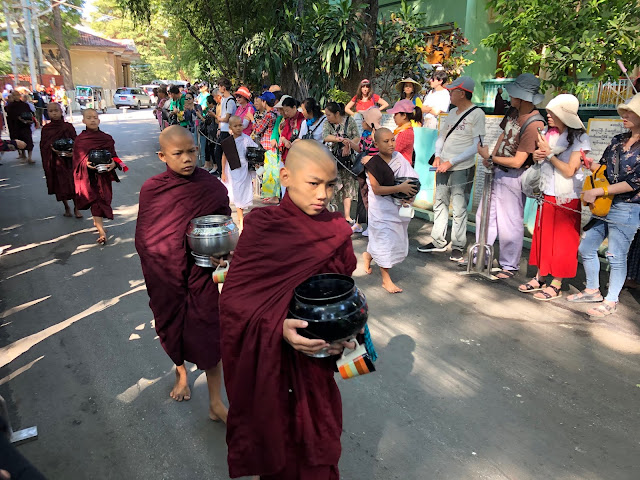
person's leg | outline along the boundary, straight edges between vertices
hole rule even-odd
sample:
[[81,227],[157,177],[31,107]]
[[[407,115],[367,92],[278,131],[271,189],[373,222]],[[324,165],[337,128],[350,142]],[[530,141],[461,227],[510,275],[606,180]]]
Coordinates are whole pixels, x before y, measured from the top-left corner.
[[470,187],[467,183],[471,177],[473,180],[473,173],[475,167],[467,169],[453,172],[449,180],[452,209],[452,225],[451,236],[452,248],[464,251],[467,241],[467,232],[468,206]]
[[170,397],[179,402],[183,401],[188,401],[191,397],[191,393],[188,382],[188,377],[186,368],[184,364],[180,365],[176,365],[175,373],[176,377],[175,383],[170,393]]
[[351,223],[353,221],[350,214],[351,210],[351,198],[349,198],[346,194],[343,199],[344,215],[346,220]]
[[447,246],[446,236],[448,227],[449,211],[450,195],[451,189],[449,185],[452,172],[446,172],[436,174],[436,191],[433,209],[434,213],[434,221],[431,234],[432,242],[436,247],[443,248]]
[[94,215],[93,218],[94,226],[97,228],[98,232],[98,238],[97,243],[105,244],[107,239],[106,234],[106,232],[104,228],[103,217]]
[[495,202],[496,214],[497,226],[500,249],[499,263],[502,269],[506,271],[515,272],[519,270],[519,264],[521,256],[524,237],[524,207],[525,197],[521,190],[520,177],[513,171],[510,176],[504,176],[496,180],[494,185],[497,201]]
[[579,252],[585,272],[586,278],[586,287],[583,292],[567,297],[568,301],[580,301],[584,294],[591,295],[598,294],[596,300],[601,298],[599,295],[599,286],[600,262],[598,258],[598,250],[603,241],[606,236],[607,230],[606,225],[603,221],[599,221],[591,228],[586,233],[579,246]]
[[69,204],[67,200],[62,200],[62,202],[64,206],[65,211],[64,216],[66,217],[70,217],[72,216]]
[[363,254],[364,264],[364,269],[367,274],[371,274],[372,273],[371,264],[373,260],[373,258],[369,252],[365,251]]
[[238,228],[241,229],[243,228],[243,217],[244,217],[242,208],[237,208],[238,224]]
[[29,150],[27,150],[28,155],[27,156],[27,162],[30,164],[35,164],[35,162],[32,158],[33,148]]
[[217,421],[222,420],[225,424],[227,421],[228,410],[222,401],[221,393],[222,375],[222,362],[219,362],[215,367],[207,370],[205,370],[209,395],[210,406],[209,407],[209,416],[211,420]]
[[77,219],[82,219],[83,217],[82,213],[79,211],[75,202],[75,200],[73,200],[74,206],[74,214]]
[[389,269],[381,267],[380,268],[382,279],[382,287],[390,293],[401,293],[403,290],[395,285],[392,281],[389,273]]

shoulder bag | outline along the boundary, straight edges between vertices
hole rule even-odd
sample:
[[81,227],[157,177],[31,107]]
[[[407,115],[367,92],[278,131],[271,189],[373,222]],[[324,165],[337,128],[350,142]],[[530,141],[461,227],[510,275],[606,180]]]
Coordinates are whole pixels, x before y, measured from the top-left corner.
[[[447,139],[451,134],[464,119],[468,115],[475,110],[481,108],[477,106],[473,106],[473,107],[467,110],[458,120],[454,125],[447,133],[444,140],[446,142]],[[433,165],[433,164],[435,160],[435,152],[428,161],[429,165]]]

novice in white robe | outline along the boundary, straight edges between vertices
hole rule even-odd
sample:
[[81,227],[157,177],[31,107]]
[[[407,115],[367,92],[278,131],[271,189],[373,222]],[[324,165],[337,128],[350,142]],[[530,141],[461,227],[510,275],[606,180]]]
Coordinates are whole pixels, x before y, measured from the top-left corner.
[[[398,177],[411,177],[418,178],[417,172],[413,169],[408,161],[398,152],[394,152],[395,144],[392,131],[386,129],[377,129],[376,134],[376,145],[380,150],[379,158],[373,157],[366,165],[368,190],[369,240],[367,251],[364,255],[366,272],[371,273],[370,265],[373,260],[380,267],[384,288],[391,293],[398,293],[403,291],[392,283],[388,270],[405,259],[408,253],[408,226],[410,218],[400,216],[400,209],[404,207],[390,195],[399,191],[415,196],[416,190],[408,190],[407,184],[399,185],[394,185],[394,179]],[[387,162],[388,168],[384,165],[382,161]]]

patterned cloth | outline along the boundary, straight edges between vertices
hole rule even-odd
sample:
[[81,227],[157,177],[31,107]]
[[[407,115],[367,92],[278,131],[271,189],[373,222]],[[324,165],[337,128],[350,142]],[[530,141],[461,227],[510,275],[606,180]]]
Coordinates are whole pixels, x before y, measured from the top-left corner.
[[264,173],[262,178],[261,197],[266,198],[280,197],[280,183],[279,179],[280,161],[278,154],[274,151],[268,150],[265,154]]
[[276,152],[276,148],[272,148],[271,143],[271,139],[276,122],[277,116],[273,110],[266,112],[260,120],[256,122],[255,131],[254,129],[255,134],[260,136],[260,143],[263,148],[268,151]]
[[[631,132],[628,132],[614,136],[609,146],[605,150],[599,164],[607,164],[606,175],[610,183],[627,182],[634,190],[631,192],[616,194],[614,198],[614,202],[640,203],[640,141],[635,143],[628,151],[624,151],[624,146],[631,136]],[[620,160],[619,173],[617,180],[614,177],[615,164]]]

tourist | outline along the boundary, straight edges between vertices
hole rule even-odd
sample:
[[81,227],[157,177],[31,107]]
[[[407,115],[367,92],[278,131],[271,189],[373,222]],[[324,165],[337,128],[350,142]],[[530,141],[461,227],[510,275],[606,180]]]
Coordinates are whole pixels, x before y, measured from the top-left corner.
[[395,148],[412,166],[415,162],[414,151],[414,133],[412,123],[415,122],[421,125],[422,119],[422,113],[421,109],[413,104],[410,100],[405,99],[397,102],[392,109],[387,112],[392,114],[397,127],[394,131],[395,139]]
[[47,107],[50,123],[44,125],[41,132],[40,151],[49,195],[56,195],[56,200],[64,203],[64,217],[71,217],[72,215],[68,201],[73,201],[75,218],[83,218],[75,203],[75,189],[72,159],[61,152],[53,149],[53,143],[58,140],[63,139],[75,140],[77,136],[75,129],[72,124],[64,121],[62,117],[63,113],[58,103],[49,103]]
[[255,108],[251,102],[251,94],[248,88],[242,85],[235,93],[235,98],[238,105],[234,115],[242,119],[244,128],[243,133],[247,135],[251,136],[254,128],[254,118]]
[[326,116],[322,114],[319,103],[313,98],[309,97],[301,104],[301,113],[305,116],[307,127],[307,132],[304,138],[313,139],[321,143],[323,142],[323,126],[326,121]]
[[259,138],[260,144],[265,151],[264,173],[262,175],[261,195],[263,204],[278,204],[280,191],[279,178],[280,162],[277,149],[273,144],[271,140],[277,119],[277,115],[273,108],[276,103],[276,96],[272,93],[266,90],[261,96],[256,99],[256,104],[263,113],[262,117],[256,125],[254,132]]
[[20,140],[26,144],[24,148],[19,150],[19,159],[30,164],[36,164],[32,157],[33,148],[34,146],[32,136],[33,114],[31,109],[28,104],[24,101],[22,95],[17,90],[13,90],[9,95],[7,104],[5,108],[10,139],[13,140]]
[[[126,172],[128,168],[121,162],[115,150],[115,144],[113,138],[99,129],[100,121],[98,113],[95,109],[88,108],[83,111],[83,122],[86,126],[86,130],[79,134],[74,143],[73,154],[73,163],[76,200],[76,206],[78,210],[90,209],[93,217],[93,221],[98,233],[97,244],[104,245],[108,242],[102,218],[113,219],[112,200],[112,181],[120,181],[114,169],[119,168]],[[96,166],[92,165],[88,160],[89,155],[92,150],[107,150],[111,155],[112,160],[106,172],[98,172]]]
[[185,98],[178,86],[170,86],[169,93],[171,99],[168,106],[169,122],[170,125],[179,125],[185,128],[188,128],[189,122],[185,117],[184,111],[185,102]]
[[[581,170],[582,159],[581,152],[588,153],[591,148],[589,139],[584,126],[578,115],[579,101],[574,95],[560,94],[549,102],[546,108],[549,127],[545,136],[539,135],[538,148],[534,153],[534,160],[541,163],[540,191],[544,196],[544,202],[538,211],[531,246],[529,264],[538,267],[535,277],[518,288],[523,292],[536,292],[533,297],[539,300],[552,300],[561,296],[562,279],[575,277],[578,265],[577,256],[580,239],[581,213],[580,197],[585,177]],[[552,282],[547,286],[544,278],[550,274],[553,278]]]
[[447,248],[447,234],[450,203],[452,207],[451,253],[450,260],[461,263],[467,240],[467,229],[468,205],[475,175],[475,157],[480,139],[485,137],[485,115],[482,109],[474,105],[471,100],[476,82],[464,75],[446,87],[450,92],[451,103],[455,106],[443,120],[436,146],[435,159],[432,167],[437,167],[435,201],[433,206],[434,222],[431,234],[432,240],[429,244],[418,247],[418,252],[444,252]]
[[[154,325],[162,346],[175,365],[175,382],[169,396],[178,402],[191,400],[191,393],[185,361],[192,362],[205,371],[209,396],[209,419],[226,421],[227,411],[221,399],[222,370],[221,365],[220,327],[218,313],[218,286],[211,279],[212,269],[195,265],[185,244],[186,232],[191,219],[207,215],[230,215],[229,201],[224,186],[215,178],[196,167],[197,149],[190,134],[179,126],[170,126],[160,134],[160,150],[157,157],[166,164],[166,171],[147,180],[141,188],[135,236],[135,246],[139,256],[154,318]],[[212,259],[217,266],[224,259]]]
[[342,412],[340,393],[334,378],[335,360],[312,358],[308,356],[328,347],[331,355],[341,354],[345,344],[329,345],[323,340],[311,340],[300,335],[296,329],[308,326],[306,321],[288,318],[289,304],[295,288],[314,274],[332,272],[350,276],[357,266],[350,237],[352,232],[340,214],[327,212],[327,207],[337,182],[336,164],[326,147],[312,140],[301,140],[292,146],[280,181],[288,190],[280,205],[256,209],[247,218],[220,298],[220,315],[225,383],[230,405],[227,432],[229,474],[233,478],[258,474],[261,480],[339,479],[338,464],[341,450]]
[[201,122],[200,131],[200,138],[204,140],[204,163],[203,168],[209,172],[213,169],[213,156],[216,146],[214,142],[217,135],[218,127],[216,121],[216,113],[218,105],[215,100],[216,96],[214,91],[213,94],[207,97],[207,105],[202,114],[205,120]]
[[431,90],[424,99],[422,107],[422,111],[424,120],[423,125],[428,128],[433,129],[438,129],[438,116],[443,112],[448,112],[450,104],[450,96],[449,91],[445,88],[448,78],[447,73],[443,70],[437,70],[433,75],[430,81]]
[[307,124],[302,113],[298,111],[299,101],[285,94],[275,106],[281,113],[283,118],[279,125],[279,139],[278,144],[282,162],[286,164],[286,160],[289,151],[294,141],[305,136],[307,132]]
[[[364,111],[373,106],[379,106],[380,110],[383,111],[390,105],[378,95],[373,93],[371,82],[367,79],[363,79],[360,83],[355,96],[351,100],[344,109],[347,114],[351,116],[358,112]],[[351,109],[355,106],[355,112]]]
[[158,121],[161,132],[167,125],[166,116],[164,105],[168,102],[168,95],[166,87],[162,86],[157,89],[157,95],[158,101],[154,110],[154,112]]
[[[579,251],[586,274],[586,287],[582,292],[568,297],[569,302],[602,302],[586,312],[593,317],[604,317],[614,313],[618,304],[619,296],[627,275],[627,259],[630,246],[640,226],[640,94],[636,94],[629,102],[618,106],[618,112],[623,119],[623,126],[630,131],[615,136],[603,154],[600,164],[607,165],[606,176],[610,184],[608,188],[596,188],[583,192],[582,199],[588,204],[593,203],[601,196],[614,195],[611,209],[604,219],[597,219],[595,223],[585,234],[580,244]],[[600,262],[598,256],[598,250],[605,238],[609,238],[606,257],[610,265],[608,295],[603,298],[600,292]],[[595,163],[590,167],[592,171],[598,170],[599,164]]]
[[[526,168],[533,164],[533,156],[538,138],[537,129],[545,126],[544,119],[535,107],[545,96],[539,92],[540,80],[532,74],[526,73],[518,76],[514,82],[505,87],[512,100],[512,107],[499,125],[503,130],[491,155],[487,146],[478,145],[478,152],[483,159],[484,166],[488,168],[494,163],[496,167],[491,196],[491,206],[487,234],[487,244],[492,245],[497,237],[500,245],[500,255],[499,262],[502,270],[496,275],[500,279],[512,278],[519,269],[524,235],[524,210],[525,196],[522,192],[521,178]],[[480,225],[482,210],[481,204],[476,212],[476,225]],[[476,229],[477,240],[480,230]]]
[[394,86],[400,95],[399,100],[407,99],[412,101],[414,105],[421,108],[422,106],[422,101],[419,95],[422,90],[422,86],[416,81],[408,77],[409,78],[404,78]]
[[395,141],[393,133],[385,128],[376,129],[375,138],[375,144],[379,152],[370,159],[365,165],[369,190],[368,195],[369,242],[366,251],[363,255],[365,273],[372,274],[371,263],[375,262],[380,268],[383,288],[390,293],[399,293],[403,290],[396,286],[390,278],[389,270],[394,266],[402,262],[408,254],[408,225],[410,221],[409,217],[400,216],[400,210],[413,201],[405,200],[397,203],[391,195],[397,193],[402,193],[414,197],[417,193],[417,188],[406,181],[396,186],[395,178],[400,177],[411,177],[418,178],[417,172],[407,163],[402,155],[395,150]]
[[221,97],[218,103],[220,111],[215,117],[218,124],[218,144],[214,152],[215,169],[210,172],[220,175],[222,171],[222,149],[220,145],[223,140],[230,136],[229,129],[229,118],[234,115],[237,108],[237,105],[230,91],[231,87],[231,83],[228,79],[223,77],[218,80],[218,91]]
[[344,105],[334,102],[329,102],[325,108],[326,121],[323,127],[323,141],[329,145],[331,151],[338,161],[338,173],[339,183],[335,201],[341,202],[344,208],[344,216],[348,223],[354,225],[351,215],[351,206],[352,200],[357,199],[358,184],[354,175],[350,170],[355,159],[354,152],[358,150],[360,135],[355,120],[346,115]]

